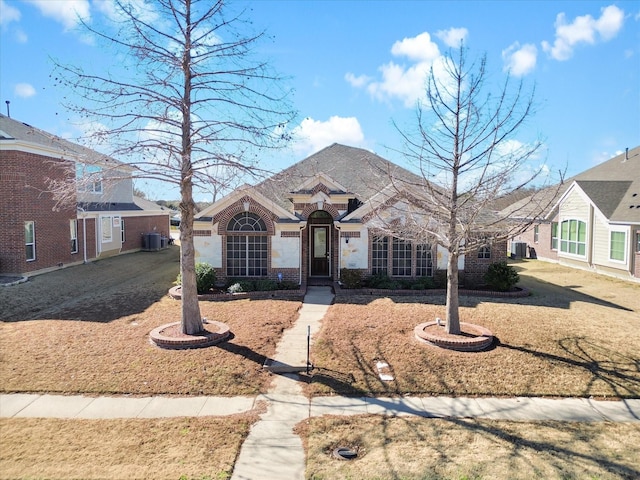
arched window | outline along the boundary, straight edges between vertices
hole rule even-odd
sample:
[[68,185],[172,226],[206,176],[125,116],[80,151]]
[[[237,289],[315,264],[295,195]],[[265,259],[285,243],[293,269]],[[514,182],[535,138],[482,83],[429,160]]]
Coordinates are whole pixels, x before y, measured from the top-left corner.
[[[226,239],[227,251],[227,277],[258,277],[267,275],[268,249],[268,239],[266,234],[267,230],[265,222],[256,214],[249,212],[243,212],[233,217],[229,222],[227,228],[228,235]],[[235,232],[242,232],[242,234],[235,234]]]
[[227,231],[237,232],[235,231],[252,232],[266,232],[267,230],[265,222],[256,214],[249,212],[243,212],[233,217],[228,224]]

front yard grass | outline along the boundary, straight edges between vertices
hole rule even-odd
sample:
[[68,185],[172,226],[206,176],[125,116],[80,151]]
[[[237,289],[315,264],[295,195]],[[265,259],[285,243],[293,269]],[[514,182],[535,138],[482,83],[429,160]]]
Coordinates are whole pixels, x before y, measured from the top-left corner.
[[0,419],[0,479],[35,478],[73,478],[111,480],[132,479],[224,479],[229,478],[240,447],[258,416],[255,411],[227,417],[180,418],[170,419],[84,420],[25,418]]
[[[325,416],[310,419],[298,425],[297,430],[302,436],[307,452],[306,478],[314,480],[343,480],[348,479],[371,480],[501,479],[528,480],[533,478],[574,479],[640,479],[640,430],[635,423],[518,422],[471,419],[427,419],[423,418],[370,416],[348,417]],[[358,450],[358,458],[350,461],[335,460],[331,455],[334,449],[340,446]]]
[[[375,298],[364,296],[352,297],[330,307],[314,345],[312,361],[316,367],[306,388],[310,395],[334,394],[367,395],[536,396],[565,397],[636,398],[640,397],[640,293],[640,285],[538,261],[526,261],[514,263],[521,276],[521,285],[530,289],[533,295],[522,299],[498,299],[461,296],[461,320],[488,327],[498,339],[493,349],[477,353],[464,353],[438,349],[414,340],[413,328],[419,323],[445,317],[444,297],[399,297]],[[388,363],[394,381],[381,381],[376,368],[377,362]]]
[[188,395],[253,395],[266,390],[271,377],[262,368],[265,358],[273,355],[283,330],[289,328],[297,318],[301,303],[297,301],[275,300],[239,300],[228,302],[200,302],[202,317],[223,322],[229,325],[234,336],[230,341],[210,348],[177,351],[161,349],[149,343],[148,334],[153,328],[180,319],[180,302],[165,297],[141,313],[122,317],[107,323],[101,322],[47,319],[18,322],[0,323],[0,389],[4,392],[53,392],[73,394],[135,394],[140,395],[163,394]]

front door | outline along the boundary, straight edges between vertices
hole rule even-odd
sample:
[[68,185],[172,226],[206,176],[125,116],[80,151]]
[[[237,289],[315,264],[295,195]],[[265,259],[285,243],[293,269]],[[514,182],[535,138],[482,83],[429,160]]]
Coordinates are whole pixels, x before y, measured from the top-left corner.
[[330,247],[329,226],[316,226],[311,226],[310,257],[310,275],[314,276],[329,277]]

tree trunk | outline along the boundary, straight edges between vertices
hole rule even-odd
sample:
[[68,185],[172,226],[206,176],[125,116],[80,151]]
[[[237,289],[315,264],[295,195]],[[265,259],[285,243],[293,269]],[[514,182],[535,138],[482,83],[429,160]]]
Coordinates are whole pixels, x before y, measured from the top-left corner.
[[[189,203],[193,205],[193,200],[185,205],[185,208],[181,205],[180,241],[181,247],[181,259],[180,268],[182,284],[181,301],[182,312],[181,319],[181,331],[185,334],[196,334],[202,331],[203,325],[199,308],[195,268],[195,252],[193,238],[193,223],[194,211],[193,207],[189,207]],[[185,200],[185,192],[183,192],[183,203]]]
[[450,334],[460,334],[459,304],[458,287],[458,260],[459,256],[457,252],[449,251],[447,270],[446,314],[446,332]]

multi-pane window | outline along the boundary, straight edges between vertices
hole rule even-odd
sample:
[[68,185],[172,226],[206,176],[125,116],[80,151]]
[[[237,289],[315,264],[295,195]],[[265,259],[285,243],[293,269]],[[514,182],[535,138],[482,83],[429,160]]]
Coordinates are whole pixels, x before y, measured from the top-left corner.
[[612,260],[624,262],[625,260],[625,255],[626,233],[619,231],[612,231],[610,235],[610,254],[609,258]]
[[535,225],[534,228],[534,243],[536,243],[536,245],[539,241],[539,225]]
[[478,258],[481,259],[490,259],[491,257],[491,251],[490,246],[483,246],[479,248],[478,253]]
[[372,240],[372,274],[382,274],[386,275],[388,272],[388,237],[384,236],[374,236]]
[[407,241],[400,239],[394,237],[392,243],[392,276],[411,276],[412,265],[411,258],[412,254],[411,243]]
[[416,246],[416,277],[429,277],[433,276],[433,269],[432,254],[431,245],[420,244]]
[[76,164],[76,175],[77,187],[79,191],[101,194],[103,192],[102,181],[102,169],[98,166],[92,165]]
[[24,225],[25,227],[25,237],[26,261],[32,261],[36,259],[35,240],[35,221],[26,221]]
[[558,248],[558,223],[556,222],[552,222],[551,227],[551,249],[553,250],[557,250]]
[[640,253],[640,231],[638,232],[636,232],[636,252]]
[[581,221],[572,219],[570,220],[566,220],[561,223],[560,240],[560,251],[562,252],[584,256],[586,252],[586,223]]
[[227,275],[231,277],[260,276],[267,276],[268,252],[267,229],[264,222],[258,215],[248,212],[243,212],[232,218],[227,227],[227,232],[246,232],[242,235],[231,234],[227,236]]
[[70,233],[71,249],[71,253],[77,253],[78,251],[77,227],[77,220],[73,219],[71,220],[70,221]]
[[414,246],[412,242],[394,237],[379,235],[381,236],[373,236],[371,240],[371,264],[372,274],[389,275],[395,277],[416,277],[433,276],[434,271],[432,251],[432,247],[427,244],[418,244]]

